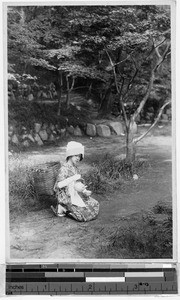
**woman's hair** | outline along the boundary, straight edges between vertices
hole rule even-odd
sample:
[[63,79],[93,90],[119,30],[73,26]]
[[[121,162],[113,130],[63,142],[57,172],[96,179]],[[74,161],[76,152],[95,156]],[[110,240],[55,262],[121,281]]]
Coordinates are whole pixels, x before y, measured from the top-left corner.
[[[78,156],[76,155],[71,155],[73,156],[69,156],[66,158],[66,162],[67,161],[74,156]],[[82,154],[78,154],[80,157],[80,162],[83,158],[83,155]]]
[[76,182],[80,182],[84,184],[85,184],[85,182],[83,178],[79,178],[81,179],[76,180]]

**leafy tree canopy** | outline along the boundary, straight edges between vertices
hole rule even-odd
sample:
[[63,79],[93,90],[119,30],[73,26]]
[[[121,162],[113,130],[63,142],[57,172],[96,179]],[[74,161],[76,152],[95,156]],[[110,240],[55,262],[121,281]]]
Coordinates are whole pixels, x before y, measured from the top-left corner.
[[[159,54],[163,53],[167,43],[170,39],[170,11],[169,6],[149,5],[126,5],[124,6],[10,6],[8,10],[8,59],[10,64],[9,71],[22,74],[26,72],[29,65],[34,67],[34,70],[42,69],[53,72],[60,72],[66,76],[73,77],[81,77],[90,80],[94,80],[106,82],[113,78],[113,72],[112,67],[109,62],[108,53],[109,53],[116,68],[119,88],[126,102],[130,97],[136,101],[142,97],[150,77],[150,71],[152,66],[156,59],[154,54],[154,50],[158,45],[163,44],[159,49]],[[164,85],[169,86],[170,92],[170,54],[167,58],[163,68],[159,68],[156,76],[159,81],[161,88],[156,85],[152,93],[156,94],[163,89]],[[113,82],[112,87],[112,92],[115,86]]]

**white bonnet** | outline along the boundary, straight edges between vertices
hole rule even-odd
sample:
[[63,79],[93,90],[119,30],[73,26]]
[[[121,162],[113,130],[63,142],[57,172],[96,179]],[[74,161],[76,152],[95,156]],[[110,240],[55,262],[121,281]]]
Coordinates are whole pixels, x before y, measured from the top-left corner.
[[68,143],[66,149],[66,160],[67,158],[67,157],[75,155],[77,155],[81,154],[82,156],[81,160],[82,159],[84,158],[84,147],[81,143],[73,141],[72,141]]

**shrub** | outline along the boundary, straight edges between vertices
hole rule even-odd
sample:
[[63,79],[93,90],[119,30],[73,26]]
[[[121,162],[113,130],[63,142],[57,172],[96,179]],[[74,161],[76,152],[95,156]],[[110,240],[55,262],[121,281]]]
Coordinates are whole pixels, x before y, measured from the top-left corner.
[[35,122],[58,124],[61,128],[65,128],[67,125],[71,125],[75,126],[79,125],[83,129],[88,120],[87,112],[83,110],[79,110],[74,106],[70,105],[68,110],[62,102],[61,109],[61,115],[59,116],[57,115],[58,107],[58,103],[52,104],[22,101],[9,102],[8,113],[8,118],[9,124],[15,124],[19,132],[23,125],[29,129],[33,129]]
[[24,166],[19,162],[12,171],[9,171],[9,205],[10,213],[14,214],[15,213],[23,211],[23,212],[27,210],[25,209],[31,205],[32,206],[33,206],[35,199],[35,193],[33,189],[33,185],[31,184],[30,175],[30,170],[28,167]]
[[17,101],[9,104],[8,113],[9,123],[11,123],[16,122],[19,129],[20,130],[22,126],[24,126],[30,129],[34,129],[34,122],[51,123],[55,124],[59,123],[62,127],[65,127],[66,123],[66,121],[65,117],[58,117],[57,114],[57,108],[58,110],[57,104],[51,105],[41,104],[34,102],[25,102]]
[[25,214],[33,210],[37,210],[41,208],[41,209],[47,207],[47,205],[49,206],[50,197],[43,197],[43,199],[40,199],[37,194],[34,188],[34,186],[32,174],[32,166],[24,165],[23,164],[20,159],[15,159],[13,162],[13,169],[9,169],[9,207],[10,213],[12,217],[17,214],[21,213]]
[[92,169],[86,174],[84,176],[85,180],[87,184],[93,192],[103,194],[101,193],[105,193],[107,191],[111,192],[115,189],[119,188],[123,182],[122,178],[119,176],[116,178],[115,179],[107,174],[102,170],[100,166],[96,165],[94,165]]
[[153,208],[153,212],[156,214],[162,214],[164,213],[171,216],[172,214],[172,208],[169,203],[164,203],[161,201],[159,201]]
[[[95,193],[103,193],[107,191],[111,192],[115,189],[119,189],[127,180],[131,180],[134,174],[140,175],[148,169],[150,165],[147,161],[136,160],[136,161],[129,163],[124,160],[118,161],[118,162],[113,160],[115,159],[108,154],[103,155],[105,156],[98,157],[94,157],[94,163],[92,163],[92,169],[84,176],[87,183]],[[92,160],[92,158],[89,159]]]

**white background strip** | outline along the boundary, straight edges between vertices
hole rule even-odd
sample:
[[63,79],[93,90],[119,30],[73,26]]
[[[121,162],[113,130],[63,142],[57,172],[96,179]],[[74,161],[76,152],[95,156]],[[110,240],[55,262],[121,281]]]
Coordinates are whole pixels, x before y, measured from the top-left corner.
[[164,277],[164,272],[126,272],[125,275],[125,277]]
[[125,277],[86,277],[86,282],[125,282]]

